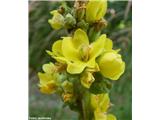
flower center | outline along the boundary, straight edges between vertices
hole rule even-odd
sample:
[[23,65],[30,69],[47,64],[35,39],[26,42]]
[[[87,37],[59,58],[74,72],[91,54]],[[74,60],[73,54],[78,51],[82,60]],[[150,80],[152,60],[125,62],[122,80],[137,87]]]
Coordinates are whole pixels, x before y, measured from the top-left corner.
[[89,45],[82,45],[80,48],[79,52],[81,57],[81,60],[86,62],[87,61],[89,60],[90,53],[90,49],[91,49]]

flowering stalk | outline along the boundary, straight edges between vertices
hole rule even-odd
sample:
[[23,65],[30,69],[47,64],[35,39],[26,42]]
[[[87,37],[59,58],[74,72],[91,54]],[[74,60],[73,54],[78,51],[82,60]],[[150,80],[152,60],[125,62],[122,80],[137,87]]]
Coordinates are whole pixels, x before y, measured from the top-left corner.
[[60,95],[65,105],[67,105],[73,110],[79,112],[79,120],[116,120],[116,117],[108,112],[111,106],[109,95],[109,91],[111,88],[111,84],[110,80],[118,80],[123,73],[125,69],[125,65],[118,50],[113,50],[113,42],[108,38],[106,34],[101,34],[102,29],[108,24],[104,18],[103,18],[107,10],[107,0],[90,0],[88,1],[75,1],[74,8],[70,8],[65,4],[63,3],[58,10],[51,11],[52,18],[48,20],[48,21],[52,28],[57,30],[62,29],[67,29],[69,33],[68,36],[64,36],[60,39],[53,43],[51,51],[46,49],[46,52],[57,62],[53,63],[51,62],[47,64],[44,64],[42,68],[44,72],[43,73],[39,72],[38,75],[40,82],[39,86],[42,93],[48,94],[52,94],[54,93]]

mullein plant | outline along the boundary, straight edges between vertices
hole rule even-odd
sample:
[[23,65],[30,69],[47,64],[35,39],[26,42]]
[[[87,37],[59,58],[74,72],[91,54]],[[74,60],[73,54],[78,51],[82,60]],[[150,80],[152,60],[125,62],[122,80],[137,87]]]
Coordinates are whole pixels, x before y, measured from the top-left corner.
[[64,106],[69,106],[71,110],[78,112],[80,120],[116,120],[116,117],[110,113],[109,109],[111,108],[112,104],[109,97],[109,92],[112,87],[111,80],[118,80],[124,72],[125,68],[125,63],[122,59],[119,53],[120,49],[114,50],[113,48],[113,44],[112,40],[108,38],[106,34],[101,34],[102,29],[107,25],[107,21],[103,18],[107,10],[107,0],[98,0],[80,1],[76,0],[72,8],[68,6],[65,2],[62,2],[62,5],[56,10],[51,11],[52,18],[48,20],[49,23],[54,30],[66,29],[68,32],[68,36],[62,36],[60,39],[53,43],[51,50],[45,50],[56,62],[50,62],[42,66],[43,72],[39,72],[38,75],[40,81],[39,86],[41,93],[52,95],[53,94],[58,94],[61,98],[64,103]]

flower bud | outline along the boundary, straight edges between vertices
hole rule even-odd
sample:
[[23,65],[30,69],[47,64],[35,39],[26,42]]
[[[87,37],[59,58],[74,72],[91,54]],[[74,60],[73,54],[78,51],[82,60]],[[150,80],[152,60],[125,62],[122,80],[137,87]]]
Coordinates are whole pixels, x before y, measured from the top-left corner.
[[74,8],[75,6],[76,15],[75,13],[77,20],[78,18],[78,21],[82,20],[84,18],[85,14],[85,10],[87,1],[83,0],[82,1],[78,0],[76,2],[75,0]]
[[73,94],[69,93],[66,93],[62,94],[62,95],[64,102],[70,102],[73,98]]
[[89,88],[90,88],[91,84],[93,83],[95,79],[92,74],[93,73],[88,72],[84,72],[81,77],[81,79],[80,77],[81,83],[84,87]]
[[82,20],[78,22],[77,25],[78,27],[83,29],[86,30],[89,28],[89,24],[83,20]]
[[106,112],[110,105],[110,99],[108,93],[104,93],[106,94],[98,94],[94,95],[96,94],[91,94],[91,100],[90,98],[91,102],[91,107],[94,111],[98,109],[102,112]]
[[68,13],[65,17],[64,22],[65,20],[65,27],[69,28],[73,27],[76,23],[76,21],[74,17],[70,14]]
[[53,15],[52,19],[49,19],[48,21],[52,28],[57,30],[62,28],[64,25],[64,17],[56,10],[52,11],[51,12],[52,16]]
[[79,21],[82,20],[85,14],[85,9],[83,7],[82,9],[78,9],[77,12],[77,17]]
[[114,51],[110,52],[107,52],[99,58],[98,62],[101,74],[105,77],[111,79],[111,80],[115,80],[119,79],[119,78],[123,73],[125,69],[125,64],[122,60],[121,55]]
[[49,73],[51,74],[55,72],[56,68],[54,64],[51,62],[47,64],[44,64],[42,67],[42,68],[44,72]]
[[107,1],[105,0],[89,0],[89,1],[86,7],[86,21],[89,22],[94,22],[100,20],[105,15],[107,8]]
[[62,87],[65,93],[73,93],[73,83],[72,83],[68,81],[64,81],[62,84]]

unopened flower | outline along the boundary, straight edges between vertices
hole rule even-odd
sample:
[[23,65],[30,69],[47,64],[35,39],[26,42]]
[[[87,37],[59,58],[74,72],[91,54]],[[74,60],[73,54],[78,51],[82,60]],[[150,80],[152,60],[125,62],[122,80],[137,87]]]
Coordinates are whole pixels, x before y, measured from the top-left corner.
[[100,20],[105,15],[107,8],[107,0],[89,0],[89,1],[86,7],[86,20],[89,22],[94,22]]
[[107,114],[108,108],[109,108],[111,103],[110,104],[110,99],[108,93],[103,93],[105,94],[96,94],[98,95],[91,94],[91,107],[94,113],[94,119],[97,120],[116,120],[116,117],[115,116],[111,114]]
[[54,72],[55,67],[53,63],[48,63],[50,64],[44,64],[42,68],[44,69],[42,70],[46,73],[42,73],[40,72],[39,71],[38,76],[40,80],[40,85],[39,83],[40,90],[42,93],[51,94],[55,92],[56,92],[57,89],[59,84],[58,79],[58,74]]
[[57,10],[53,10],[52,12],[51,10],[51,14],[54,16],[52,18],[48,20],[48,21],[52,28],[57,30],[58,29],[62,28],[64,25],[64,18]]
[[115,51],[110,51],[112,52],[107,52],[99,58],[99,62],[98,62],[101,74],[105,77],[111,79],[111,80],[115,80],[119,79],[119,78],[123,73],[125,69],[125,62],[123,62],[120,54],[119,54]]
[[81,83],[84,87],[89,88],[90,88],[91,84],[93,83],[95,79],[91,72],[86,72],[82,73],[80,80],[81,80]]
[[106,39],[106,35],[104,34],[99,37],[96,41],[91,44],[89,44],[89,42],[87,34],[83,30],[79,29],[77,30],[76,30],[73,37],[63,37],[63,40],[59,40],[53,44],[52,48],[52,52],[48,51],[46,52],[54,58],[59,62],[66,63],[67,65],[67,72],[71,73],[72,74],[77,74],[82,72],[86,67],[89,68],[94,68],[96,67],[96,63],[95,59],[103,52],[104,48],[104,44]]
[[50,74],[54,73],[56,69],[55,65],[51,62],[47,64],[44,64],[42,67],[42,68],[45,73],[49,73]]
[[66,93],[62,94],[62,95],[64,102],[70,102],[73,98],[73,94],[71,93]]
[[65,23],[65,27],[68,28],[68,29],[73,27],[74,25],[75,27],[76,21],[76,20],[72,15],[68,13],[65,17],[64,21]]
[[110,105],[110,99],[108,93],[101,93],[103,94],[98,94],[94,95],[96,94],[91,94],[91,106],[94,111],[97,109],[98,109],[102,112],[106,112],[108,109]]
[[73,83],[68,81],[64,81],[62,84],[62,87],[65,93],[73,93]]

